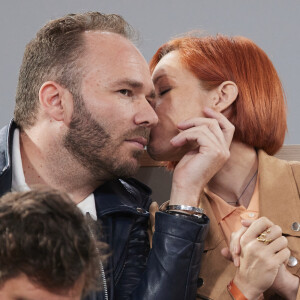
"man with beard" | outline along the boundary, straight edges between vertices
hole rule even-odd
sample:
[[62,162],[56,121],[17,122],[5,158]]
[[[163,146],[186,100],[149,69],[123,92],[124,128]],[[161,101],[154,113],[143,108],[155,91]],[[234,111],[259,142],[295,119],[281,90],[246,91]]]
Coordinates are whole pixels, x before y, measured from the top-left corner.
[[27,45],[20,71],[14,118],[11,123],[0,131],[0,195],[13,191],[30,190],[33,186],[43,184],[69,194],[81,210],[102,224],[104,241],[109,245],[111,254],[106,265],[100,264],[103,286],[103,290],[90,295],[87,299],[195,299],[203,244],[208,228],[208,218],[197,208],[189,206],[189,185],[176,184],[169,204],[178,204],[168,211],[156,213],[156,231],[153,237],[153,246],[150,252],[148,233],[149,207],[151,203],[149,188],[131,178],[139,168],[139,158],[148,142],[150,130],[159,121],[153,107],[155,98],[154,89],[147,63],[130,40],[134,35],[133,30],[121,16],[91,12],[82,14],[72,14],[50,22],[40,29],[35,38]]

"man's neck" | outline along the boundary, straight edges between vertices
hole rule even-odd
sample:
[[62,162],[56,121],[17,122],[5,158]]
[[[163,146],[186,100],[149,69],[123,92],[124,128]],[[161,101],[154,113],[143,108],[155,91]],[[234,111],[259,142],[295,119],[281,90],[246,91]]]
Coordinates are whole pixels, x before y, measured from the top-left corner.
[[243,205],[247,208],[251,199],[255,187],[258,162],[257,154],[254,148],[248,146],[242,143],[233,141],[230,150],[230,158],[223,167],[211,180],[208,184],[209,189],[227,202],[233,205],[237,200],[239,204]]
[[85,199],[89,195],[100,185],[104,183],[104,181],[95,181],[89,172],[82,166],[61,146],[57,140],[49,138],[47,139],[39,137],[39,135],[34,132],[28,132],[20,131],[20,150],[25,180],[27,184],[30,188],[41,185],[46,185],[67,193],[71,195],[74,202],[78,203]]

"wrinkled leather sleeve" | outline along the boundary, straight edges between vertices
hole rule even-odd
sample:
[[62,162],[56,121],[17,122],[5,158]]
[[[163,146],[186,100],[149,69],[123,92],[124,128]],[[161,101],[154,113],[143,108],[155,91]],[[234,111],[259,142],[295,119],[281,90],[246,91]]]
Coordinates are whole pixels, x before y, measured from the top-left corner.
[[[158,212],[156,215],[155,232],[153,238],[153,247],[150,252],[148,259],[143,270],[129,266],[125,266],[122,277],[127,279],[122,283],[122,278],[118,284],[116,299],[147,300],[164,300],[168,299],[177,300],[183,300],[196,299],[197,281],[205,239],[208,231],[209,221],[206,216],[203,217],[202,224],[180,217],[171,215],[163,212]],[[144,247],[135,247],[140,253],[136,251],[128,252],[128,255],[133,255],[133,257],[127,257],[127,262],[134,260],[143,264],[143,258],[146,254]],[[133,281],[137,284],[132,293],[130,290],[133,286]],[[131,285],[126,284],[126,281],[131,283]]]

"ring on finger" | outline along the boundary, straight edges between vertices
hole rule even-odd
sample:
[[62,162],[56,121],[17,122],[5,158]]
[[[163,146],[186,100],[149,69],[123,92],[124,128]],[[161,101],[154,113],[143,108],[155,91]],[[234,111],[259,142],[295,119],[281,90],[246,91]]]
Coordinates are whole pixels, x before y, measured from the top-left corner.
[[257,239],[259,242],[263,242],[263,243],[268,245],[269,244],[273,241],[272,239],[268,239],[265,237],[260,235],[260,236],[257,237]]
[[271,232],[270,228],[268,228],[268,229],[260,234],[257,238],[258,241],[261,242],[262,242],[268,245],[269,244],[274,240],[270,239],[267,239],[267,234]]
[[267,239],[263,242],[268,245],[269,244],[274,240],[271,239]]

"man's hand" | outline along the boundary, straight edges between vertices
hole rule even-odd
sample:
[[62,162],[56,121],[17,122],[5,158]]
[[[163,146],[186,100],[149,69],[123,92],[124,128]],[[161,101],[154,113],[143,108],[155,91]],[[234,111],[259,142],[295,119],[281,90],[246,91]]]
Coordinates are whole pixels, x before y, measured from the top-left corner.
[[178,128],[182,130],[178,135],[174,137],[171,141],[174,147],[180,147],[188,145],[191,150],[183,156],[174,170],[172,187],[170,201],[170,205],[178,204],[183,205],[198,206],[199,196],[204,187],[209,181],[223,166],[230,156],[229,148],[234,134],[234,127],[223,114],[219,113],[208,108],[204,108],[204,112],[207,118],[195,118],[187,120],[178,124]]
[[[247,231],[241,236],[240,241],[241,250],[240,261],[240,266],[237,270],[234,280],[235,283],[242,292],[249,300],[258,298],[260,294],[271,287],[278,273],[280,266],[288,259],[290,252],[287,246],[287,239],[282,236],[282,232],[280,227],[274,224],[266,218],[262,217],[252,223]],[[261,233],[265,232],[268,228],[270,232],[266,233],[266,240],[272,240],[272,242],[268,244],[257,240]]]

